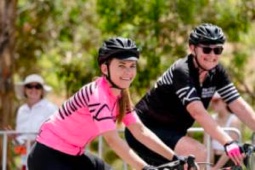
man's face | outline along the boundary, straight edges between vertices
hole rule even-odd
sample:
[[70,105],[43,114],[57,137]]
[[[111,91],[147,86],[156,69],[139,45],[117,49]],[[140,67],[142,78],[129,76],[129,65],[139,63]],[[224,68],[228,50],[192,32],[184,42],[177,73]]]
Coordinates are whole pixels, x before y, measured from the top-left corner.
[[192,45],[191,49],[193,54],[196,56],[199,63],[204,69],[209,70],[215,67],[219,62],[219,57],[221,56],[223,49],[223,48],[222,44],[209,45],[205,45],[199,44],[197,45]]

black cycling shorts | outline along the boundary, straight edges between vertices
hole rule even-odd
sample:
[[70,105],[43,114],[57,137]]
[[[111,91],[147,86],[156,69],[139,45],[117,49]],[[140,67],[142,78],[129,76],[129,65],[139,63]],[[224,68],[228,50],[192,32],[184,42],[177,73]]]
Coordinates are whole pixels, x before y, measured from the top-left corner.
[[112,170],[112,169],[109,165],[99,158],[93,155],[88,153],[81,155],[75,156],[66,154],[53,149],[46,146],[37,142],[36,142],[31,149],[31,150],[28,157],[28,169],[31,170],[86,170],[84,169],[91,170]]
[[[142,159],[148,163],[148,164],[157,166],[169,162],[169,160],[165,158],[160,155],[149,149],[141,143],[134,138],[134,137],[126,127],[125,132],[125,137],[129,145]],[[174,150],[175,146],[180,139],[181,138],[186,135],[184,134],[186,133],[180,133],[176,131],[172,131],[168,129],[165,129],[161,127],[162,128],[150,128],[164,143],[172,149]]]

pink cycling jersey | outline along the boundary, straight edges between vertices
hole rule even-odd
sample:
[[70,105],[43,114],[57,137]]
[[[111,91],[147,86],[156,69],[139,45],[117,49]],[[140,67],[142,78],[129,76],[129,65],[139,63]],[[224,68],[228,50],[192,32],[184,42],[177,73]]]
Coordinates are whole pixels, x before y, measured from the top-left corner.
[[[60,109],[53,115],[42,125],[39,133],[36,140],[41,143],[49,147],[62,152],[73,155],[78,155],[82,154],[86,145],[92,140],[99,135],[107,131],[115,130],[117,128],[116,123],[116,117],[118,110],[117,103],[119,97],[114,95],[111,91],[109,85],[107,81],[104,77],[101,77],[90,83],[84,86],[60,107]],[[131,124],[139,121],[139,120],[135,112],[131,112],[126,114],[122,122],[127,126]]]

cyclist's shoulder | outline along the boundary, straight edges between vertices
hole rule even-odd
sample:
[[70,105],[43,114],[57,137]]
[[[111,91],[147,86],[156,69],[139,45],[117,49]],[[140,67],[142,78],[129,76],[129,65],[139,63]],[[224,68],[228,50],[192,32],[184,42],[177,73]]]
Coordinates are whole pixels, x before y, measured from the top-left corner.
[[92,81],[85,84],[68,99],[66,100],[65,104],[68,103],[75,103],[78,105],[84,105],[88,106],[89,103],[105,103],[110,101],[107,99],[114,98],[114,94],[113,96],[111,92],[110,86],[107,82],[106,78],[104,77],[97,77]]
[[110,87],[105,77],[98,77],[94,79],[94,81],[89,82],[81,87],[75,94],[74,97],[75,95],[79,95],[83,94],[88,97],[96,96],[101,93],[105,93],[109,91]]
[[193,71],[190,68],[191,60],[190,62],[189,56],[187,56],[183,58],[180,58],[177,60],[171,65],[167,71],[167,72],[171,72],[173,74],[187,74],[191,71]]
[[192,59],[190,55],[188,55],[186,56],[178,59],[170,66],[172,67],[180,69],[183,68],[188,67],[188,66],[192,61]]

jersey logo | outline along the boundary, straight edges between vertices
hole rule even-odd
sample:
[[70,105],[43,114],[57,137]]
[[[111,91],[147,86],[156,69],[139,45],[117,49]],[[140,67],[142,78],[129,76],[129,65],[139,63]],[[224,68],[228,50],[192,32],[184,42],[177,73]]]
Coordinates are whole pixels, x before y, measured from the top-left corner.
[[[101,103],[97,103],[95,104],[89,105],[90,111],[94,115],[93,118],[94,119],[98,121],[101,121],[107,119],[114,119],[115,121],[115,117],[113,116],[102,116],[102,113],[100,116],[100,112],[101,113],[106,109],[105,113],[106,112],[110,112],[112,113],[112,111],[109,107],[108,105],[104,104],[102,106],[98,107],[100,104]],[[110,114],[112,115],[114,114]]]
[[198,98],[197,95],[195,88],[186,87],[184,88],[183,88],[179,90],[176,92],[177,96],[181,99],[182,103],[185,105],[191,101],[200,100],[199,96]]
[[204,98],[209,98],[213,96],[215,92],[216,88],[217,87],[210,87],[208,88],[204,88],[202,89],[202,93],[201,97]]

